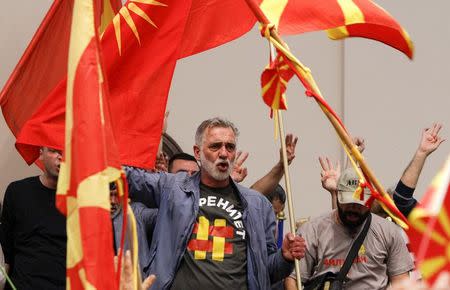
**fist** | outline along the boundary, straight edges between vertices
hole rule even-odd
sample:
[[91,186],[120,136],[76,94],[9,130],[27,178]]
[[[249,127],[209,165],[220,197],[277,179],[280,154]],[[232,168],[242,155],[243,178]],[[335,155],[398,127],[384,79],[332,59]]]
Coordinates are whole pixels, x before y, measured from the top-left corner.
[[304,257],[305,256],[306,248],[306,243],[302,236],[295,235],[295,236],[291,233],[289,233],[285,235],[282,245],[282,253],[284,258],[289,261],[294,261],[294,259],[300,259]]

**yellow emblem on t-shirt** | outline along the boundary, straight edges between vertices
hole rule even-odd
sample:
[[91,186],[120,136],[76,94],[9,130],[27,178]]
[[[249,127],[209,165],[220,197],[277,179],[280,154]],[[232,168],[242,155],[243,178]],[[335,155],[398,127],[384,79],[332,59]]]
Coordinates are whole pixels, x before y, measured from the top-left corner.
[[366,250],[365,249],[364,245],[362,244],[358,252],[358,256],[362,256],[365,255]]

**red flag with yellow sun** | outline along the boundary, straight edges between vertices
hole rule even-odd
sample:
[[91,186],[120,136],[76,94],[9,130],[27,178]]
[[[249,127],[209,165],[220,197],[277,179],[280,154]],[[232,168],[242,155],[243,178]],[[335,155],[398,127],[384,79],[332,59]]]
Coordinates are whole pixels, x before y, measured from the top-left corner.
[[263,72],[261,76],[262,97],[265,103],[273,110],[286,110],[287,106],[285,97],[285,93],[287,84],[294,74],[294,73],[289,66],[286,61],[286,57],[282,54],[278,54],[275,60],[271,61],[270,63]]
[[434,178],[423,199],[413,210],[409,215],[410,227],[408,234],[412,249],[415,254],[418,267],[424,279],[432,285],[441,272],[445,271],[450,272],[450,173],[450,154],[444,166]]
[[121,175],[121,167],[112,132],[109,111],[105,101],[107,97],[101,58],[97,28],[99,21],[99,0],[75,0],[71,26],[68,63],[65,140],[64,154],[58,181],[56,202],[58,209],[66,214],[67,242],[66,276],[67,289],[118,289],[118,281],[115,276],[112,226],[110,212],[109,183],[119,179]]

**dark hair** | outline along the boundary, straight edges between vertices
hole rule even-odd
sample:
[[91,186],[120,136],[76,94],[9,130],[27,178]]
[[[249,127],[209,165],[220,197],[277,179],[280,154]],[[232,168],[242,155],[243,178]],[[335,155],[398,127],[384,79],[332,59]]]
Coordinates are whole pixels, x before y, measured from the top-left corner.
[[193,156],[189,154],[182,152],[180,153],[174,154],[170,159],[168,165],[168,172],[171,172],[174,160],[184,160],[197,162],[196,158]]
[[267,195],[266,196],[271,203],[274,199],[279,199],[282,204],[284,204],[286,201],[286,195],[285,191],[282,186],[278,184],[273,192],[272,192]]

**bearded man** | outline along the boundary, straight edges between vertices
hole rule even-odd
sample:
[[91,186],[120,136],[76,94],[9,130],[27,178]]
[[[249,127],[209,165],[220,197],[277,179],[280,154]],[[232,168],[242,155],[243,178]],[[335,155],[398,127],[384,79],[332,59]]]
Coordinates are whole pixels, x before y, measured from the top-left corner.
[[[298,232],[307,242],[307,249],[305,257],[301,262],[301,273],[302,281],[306,282],[329,271],[334,273],[338,273],[344,262],[353,242],[356,238],[368,216],[372,215],[369,230],[347,275],[343,289],[386,289],[389,283],[401,280],[408,277],[408,273],[414,268],[414,264],[401,235],[401,229],[393,223],[376,215],[370,213],[370,209],[365,205],[371,194],[366,188],[360,197],[355,200],[355,192],[359,186],[359,178],[353,168],[348,168],[340,176],[337,187],[337,209],[317,218],[311,220],[301,226]],[[295,276],[291,275],[286,281],[286,290],[296,289],[295,282]]]
[[305,251],[305,243],[303,238],[289,234],[284,240],[282,248],[278,250],[274,238],[275,220],[272,208],[267,199],[259,193],[235,183],[230,177],[236,155],[238,131],[234,124],[221,118],[212,118],[201,123],[196,132],[194,150],[195,158],[200,162],[200,171],[190,176],[185,172],[174,174],[162,173],[154,174],[135,168],[128,168],[127,173],[131,194],[149,195],[159,209],[150,250],[151,259],[149,273],[158,276],[151,289],[236,289],[263,290],[270,289],[271,284],[289,275],[293,268],[295,258],[303,258]]

